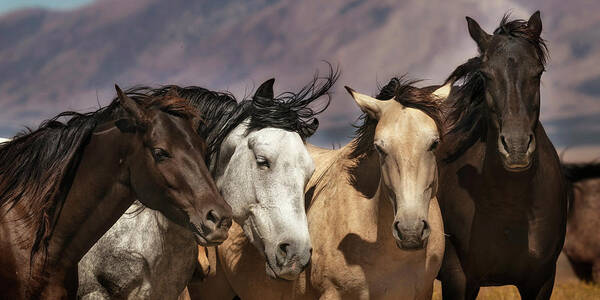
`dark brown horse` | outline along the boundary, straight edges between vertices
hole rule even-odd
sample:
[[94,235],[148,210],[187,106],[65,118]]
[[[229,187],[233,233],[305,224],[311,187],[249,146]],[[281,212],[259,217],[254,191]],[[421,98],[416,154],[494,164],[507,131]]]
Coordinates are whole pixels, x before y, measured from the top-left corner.
[[[194,232],[198,243],[211,246],[226,239],[231,220],[231,209],[220,196],[204,162],[206,143],[194,132],[200,119],[186,101],[171,93],[163,97],[132,100],[117,87],[119,98],[106,107],[92,113],[82,114],[68,112],[43,123],[38,130],[18,136],[0,149],[0,299],[57,299],[75,296],[77,284],[77,263],[93,244],[100,238],[137,198],[147,206],[160,211],[176,223]],[[59,122],[58,117],[71,117],[66,124]]]
[[540,82],[547,56],[547,50],[544,41],[540,36],[542,29],[540,14],[536,11],[529,20],[508,20],[506,15],[493,35],[488,34],[472,19],[467,17],[469,33],[478,45],[480,55],[459,66],[449,78],[449,82],[459,81],[461,85],[453,87],[448,101],[449,105],[447,132],[438,154],[443,158],[440,164],[440,188],[438,196],[444,219],[445,231],[448,235],[444,260],[439,276],[442,282],[444,299],[475,299],[481,286],[516,285],[523,299],[549,299],[553,286],[557,259],[564,243],[567,203],[567,190],[558,157],[539,120],[540,94]]
[[579,279],[596,283],[600,283],[600,234],[598,234],[598,228],[600,228],[600,163],[573,164],[563,164],[563,168],[570,185],[573,197],[570,203],[567,224],[567,233],[563,252],[565,253],[571,264],[575,273]]

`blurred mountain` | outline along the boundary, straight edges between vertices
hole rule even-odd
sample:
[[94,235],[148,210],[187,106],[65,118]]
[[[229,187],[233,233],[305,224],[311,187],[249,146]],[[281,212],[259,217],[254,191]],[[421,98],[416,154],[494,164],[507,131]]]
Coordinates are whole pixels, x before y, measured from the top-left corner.
[[311,79],[317,69],[322,73],[327,71],[323,59],[340,65],[343,71],[331,107],[320,119],[322,125],[313,142],[323,145],[344,143],[352,133],[351,123],[358,117],[358,109],[340,87],[348,85],[360,91],[372,94],[392,76],[408,73],[411,77],[428,79],[422,85],[438,84],[458,65],[476,54],[475,46],[468,36],[464,15],[472,16],[489,32],[493,31],[503,14],[510,10],[513,16],[526,19],[537,9],[541,9],[544,28],[543,34],[550,46],[551,60],[543,80],[542,119],[556,146],[588,147],[594,156],[600,156],[600,60],[599,2],[581,0],[577,1],[366,1],[362,0],[298,1],[257,0],[239,1],[131,0],[127,1],[102,0],[72,11],[24,10],[0,16],[0,136],[11,136],[26,125],[35,126],[42,120],[65,110],[86,111],[108,103],[114,94],[113,85],[195,84],[218,90],[227,89],[242,97],[268,78],[275,76],[277,92],[298,90]]

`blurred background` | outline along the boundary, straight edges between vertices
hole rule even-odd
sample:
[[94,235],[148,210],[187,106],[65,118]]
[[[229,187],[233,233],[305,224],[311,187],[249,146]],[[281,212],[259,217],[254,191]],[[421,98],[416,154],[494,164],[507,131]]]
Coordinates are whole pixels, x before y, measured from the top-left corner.
[[522,1],[503,0],[491,1],[365,1],[361,0],[295,1],[253,0],[242,1],[74,0],[51,1],[37,0],[0,1],[0,136],[10,137],[27,126],[36,127],[39,122],[65,110],[88,111],[107,104],[114,95],[114,82],[124,87],[135,85],[192,84],[218,90],[230,90],[240,99],[269,77],[276,77],[276,92],[295,91],[307,83],[319,68],[322,75],[327,72],[326,60],[341,67],[342,75],[335,88],[331,108],[320,117],[321,127],[310,141],[322,146],[345,144],[354,130],[350,125],[360,113],[342,87],[348,85],[362,92],[375,95],[378,83],[383,84],[392,76],[406,74],[413,78],[425,79],[421,85],[439,84],[457,66],[476,54],[476,47],[468,35],[465,16],[472,16],[491,34],[504,13],[510,11],[514,17],[526,19],[537,9],[542,11],[543,36],[549,43],[551,58],[542,82],[542,121],[554,144],[568,161],[593,160],[600,155],[600,2],[580,0]]

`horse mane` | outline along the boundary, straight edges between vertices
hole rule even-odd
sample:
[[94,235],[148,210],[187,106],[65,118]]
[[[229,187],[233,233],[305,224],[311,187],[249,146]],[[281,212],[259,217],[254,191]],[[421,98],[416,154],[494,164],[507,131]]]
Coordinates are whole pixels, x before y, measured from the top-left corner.
[[[433,119],[442,137],[442,115],[439,103],[428,88],[419,88],[412,86],[420,80],[409,80],[403,77],[393,77],[384,87],[380,88],[379,94],[374,98],[384,101],[393,99],[404,106],[419,109]],[[368,114],[364,113],[359,117],[360,125],[352,125],[356,128],[349,159],[357,158],[374,150],[374,140],[375,130],[378,120],[371,118]]]
[[[124,91],[128,96],[134,100],[145,109],[156,109],[171,115],[185,119],[192,119],[199,116],[198,111],[174,90],[170,90],[163,94],[159,95],[148,95],[137,91],[142,90],[138,87],[134,87]],[[117,103],[119,98],[114,98],[112,103]]]
[[[335,70],[330,66],[330,73],[326,76],[320,77],[317,72],[312,81],[295,93],[291,92],[286,92],[271,99],[256,97],[239,101],[229,92],[219,92],[196,86],[181,87],[176,85],[169,85],[157,88],[143,87],[136,89],[136,93],[158,96],[165,94],[174,89],[180,96],[188,101],[199,113],[204,120],[198,129],[198,133],[207,140],[207,150],[205,159],[208,165],[217,156],[221,144],[231,131],[250,117],[247,133],[269,127],[277,128],[298,133],[303,140],[312,135],[319,125],[316,116],[325,110],[331,101],[329,91],[339,76],[339,70]],[[327,96],[326,102],[319,110],[312,109],[310,105],[323,96]]]
[[[338,79],[340,74],[339,69],[334,70],[331,64],[329,64],[329,75],[320,78],[317,72],[311,81],[297,92],[285,92],[277,96],[272,100],[261,97],[254,97],[252,103],[254,111],[249,126],[250,130],[258,129],[268,127],[275,127],[299,133],[303,140],[311,136],[317,130],[319,123],[315,116],[327,110],[331,100],[329,91]],[[309,106],[309,105],[323,96],[327,97],[326,103],[316,110]],[[319,84],[322,80],[323,84]]]
[[574,183],[585,180],[595,178],[600,178],[600,162],[592,162],[588,163],[562,163],[563,172],[565,176],[569,182]]
[[206,139],[207,147],[205,161],[208,165],[212,158],[218,151],[221,144],[227,135],[236,127],[251,115],[251,102],[246,100],[239,102],[230,92],[221,92],[213,91],[197,86],[190,86],[182,87],[175,85],[168,85],[157,88],[147,87],[138,87],[134,92],[152,96],[164,95],[173,90],[195,108],[203,120],[198,126],[197,131],[200,136]]
[[[126,113],[120,106],[118,100],[114,100],[107,106],[93,112],[85,113],[79,113],[70,111],[61,113],[54,117],[45,121],[35,130],[28,129],[20,133],[12,140],[3,144],[0,148],[0,206],[9,205],[8,212],[21,202],[24,206],[24,215],[20,217],[27,226],[33,226],[37,228],[31,251],[30,263],[39,249],[44,249],[44,262],[47,252],[47,248],[59,215],[72,183],[84,149],[91,137],[92,132],[97,125],[114,120]],[[139,104],[146,109],[155,108],[165,112],[185,118],[191,118],[196,112],[182,99],[175,97],[164,97],[159,99],[136,99]]]
[[[470,59],[465,63],[457,67],[446,80],[445,84],[451,82],[462,82],[462,85],[454,86],[450,95],[445,103],[449,103],[452,107],[446,107],[449,111],[444,126],[445,135],[452,135],[447,140],[452,141],[454,150],[443,160],[447,162],[455,161],[474,144],[478,141],[485,141],[487,132],[487,107],[485,101],[485,81],[480,71],[483,53],[480,52],[478,56]],[[503,17],[498,28],[494,30],[493,35],[512,36],[526,41],[534,47],[540,64],[545,67],[549,56],[545,40],[528,29],[527,21],[520,19],[510,20],[510,14],[506,13]]]

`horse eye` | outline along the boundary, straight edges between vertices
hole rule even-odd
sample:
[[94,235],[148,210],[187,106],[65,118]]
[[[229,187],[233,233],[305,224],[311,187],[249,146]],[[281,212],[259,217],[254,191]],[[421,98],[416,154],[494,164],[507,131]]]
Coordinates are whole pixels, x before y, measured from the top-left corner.
[[256,159],[258,167],[263,169],[270,168],[270,165],[268,161],[265,157],[259,156]]
[[430,145],[429,150],[429,151],[433,151],[436,150],[439,144],[439,139],[437,139]]
[[160,148],[155,148],[153,149],[152,150],[152,154],[155,161],[158,162],[164,161],[166,159],[171,157],[169,153],[165,150]]

